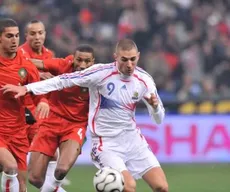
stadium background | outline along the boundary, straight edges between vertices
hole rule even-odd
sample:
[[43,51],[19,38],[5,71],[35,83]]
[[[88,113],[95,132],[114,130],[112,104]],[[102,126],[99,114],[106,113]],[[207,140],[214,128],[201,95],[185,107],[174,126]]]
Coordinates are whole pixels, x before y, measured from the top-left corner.
[[[152,149],[160,160],[168,178],[171,192],[225,192],[229,191],[230,185],[229,179],[230,175],[230,121],[228,115],[230,111],[230,15],[230,0],[224,0],[38,0],[0,0],[0,17],[13,17],[20,24],[21,34],[21,44],[24,40],[23,32],[25,24],[32,19],[39,19],[45,23],[47,34],[46,46],[55,52],[57,57],[64,57],[73,52],[78,43],[89,43],[96,49],[96,62],[112,62],[113,47],[117,40],[124,37],[130,37],[134,39],[141,51],[140,66],[153,76],[167,112],[167,116],[163,125],[157,126],[152,124],[143,105],[139,105],[137,111],[137,121],[139,126],[143,131]],[[66,187],[67,191],[75,191],[86,192],[93,191],[92,184],[92,177],[96,170],[90,163],[89,151],[90,141],[88,140],[79,161],[80,166],[76,166],[70,173],[69,178],[72,182],[71,186]],[[151,190],[140,181],[137,188],[137,192],[146,192]],[[29,187],[29,192],[37,191],[33,188]]]

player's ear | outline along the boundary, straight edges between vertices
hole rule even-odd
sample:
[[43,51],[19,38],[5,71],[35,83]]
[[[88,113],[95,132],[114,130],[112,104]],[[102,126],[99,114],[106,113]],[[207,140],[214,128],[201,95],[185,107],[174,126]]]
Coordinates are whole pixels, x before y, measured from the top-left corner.
[[25,32],[24,35],[24,37],[27,41],[27,38],[28,32]]
[[140,56],[140,52],[137,53],[137,57],[139,60]]
[[117,54],[115,52],[113,55],[115,60],[117,61]]
[[2,41],[2,32],[0,35],[0,44]]

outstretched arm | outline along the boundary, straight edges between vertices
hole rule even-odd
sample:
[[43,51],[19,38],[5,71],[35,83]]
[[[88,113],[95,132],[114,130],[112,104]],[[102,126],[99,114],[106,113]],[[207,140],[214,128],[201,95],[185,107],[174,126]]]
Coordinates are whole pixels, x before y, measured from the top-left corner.
[[75,85],[72,83],[70,84],[71,80],[70,82],[67,80],[64,82],[61,80],[59,76],[56,77],[52,78],[38,82],[29,84],[25,86],[27,92],[31,92],[36,95],[40,95],[48,93],[54,91],[58,90],[62,90],[64,88],[71,87]]
[[28,92],[31,92],[36,95],[40,95],[45,94],[52,91],[61,90],[65,88],[72,87],[76,85],[84,87],[88,87],[95,86],[102,79],[105,74],[103,68],[108,69],[102,64],[97,64],[82,71],[78,71],[73,73],[64,74],[53,78],[38,82],[29,84],[25,86],[20,87],[20,86],[11,85],[7,85],[3,86],[2,91],[3,89],[4,93],[9,92],[15,92],[16,96],[14,97],[19,97],[24,95]]
[[46,93],[58,90],[63,90],[61,89],[72,87],[74,86],[89,87],[96,85],[104,75],[102,71],[100,70],[105,67],[104,66],[103,64],[98,64],[90,67],[86,69],[81,71],[77,71],[73,73],[68,73],[61,75],[55,77],[50,79],[26,85],[27,92],[31,92],[36,95],[46,94]]
[[35,59],[30,59],[35,66],[39,69],[45,71],[51,72],[51,73],[55,72],[54,74],[58,73],[62,68],[68,66],[72,66],[74,58],[74,56],[72,55],[68,55],[67,57],[63,58],[53,58],[41,60]]
[[35,95],[41,95],[54,91],[59,90],[77,85],[77,82],[72,80],[71,78],[66,78],[64,79],[59,76],[56,76],[56,77],[45,80],[38,82],[28,84],[24,86],[18,86],[9,84],[2,87],[3,93],[11,92],[15,92],[16,93],[15,98],[26,95],[28,92],[32,92]]

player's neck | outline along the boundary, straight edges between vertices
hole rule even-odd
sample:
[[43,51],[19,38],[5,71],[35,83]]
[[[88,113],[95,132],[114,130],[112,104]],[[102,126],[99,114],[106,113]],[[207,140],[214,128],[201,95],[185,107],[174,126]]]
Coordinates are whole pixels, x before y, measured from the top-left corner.
[[15,58],[17,53],[16,52],[14,53],[4,52],[4,51],[0,49],[0,56],[4,58],[11,59]]
[[32,51],[37,54],[40,55],[42,55],[42,46],[41,48],[37,48],[37,49],[32,48]]
[[125,75],[122,73],[120,73],[120,79],[125,81],[129,81],[132,77],[132,76]]

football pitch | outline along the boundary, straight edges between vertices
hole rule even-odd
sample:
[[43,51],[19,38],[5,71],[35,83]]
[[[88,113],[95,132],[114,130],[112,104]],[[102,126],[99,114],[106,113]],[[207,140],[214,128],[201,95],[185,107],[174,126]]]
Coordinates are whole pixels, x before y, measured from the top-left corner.
[[[162,166],[167,176],[168,181],[169,185],[169,191],[172,192],[230,192],[230,164],[170,164],[170,165],[166,164]],[[94,174],[97,170],[92,166],[75,166],[71,171],[68,176],[72,183],[68,186],[64,187],[67,192],[96,192],[93,188],[92,179]],[[151,192],[150,188],[141,180],[137,182],[137,192]],[[36,192],[39,191],[33,188],[33,187],[29,186],[28,188],[28,192]]]

